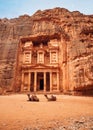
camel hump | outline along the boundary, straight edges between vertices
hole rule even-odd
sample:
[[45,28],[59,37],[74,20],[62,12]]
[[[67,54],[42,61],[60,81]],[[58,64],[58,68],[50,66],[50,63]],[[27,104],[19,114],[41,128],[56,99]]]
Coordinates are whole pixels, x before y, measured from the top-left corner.
[[56,96],[52,95],[51,94],[51,99],[55,101],[56,101]]
[[32,97],[31,95],[32,101],[39,101],[39,99],[36,95],[32,95]]

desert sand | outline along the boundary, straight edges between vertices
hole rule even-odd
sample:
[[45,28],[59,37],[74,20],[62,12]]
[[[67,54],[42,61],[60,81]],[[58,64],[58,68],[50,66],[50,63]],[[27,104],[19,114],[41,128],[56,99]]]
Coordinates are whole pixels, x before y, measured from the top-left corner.
[[93,97],[88,97],[61,95],[56,95],[57,99],[57,101],[52,102],[48,102],[46,98],[42,94],[36,95],[39,97],[40,101],[38,102],[31,102],[27,101],[28,99],[27,95],[25,94],[11,94],[13,95],[8,95],[0,96],[0,130],[93,130]]

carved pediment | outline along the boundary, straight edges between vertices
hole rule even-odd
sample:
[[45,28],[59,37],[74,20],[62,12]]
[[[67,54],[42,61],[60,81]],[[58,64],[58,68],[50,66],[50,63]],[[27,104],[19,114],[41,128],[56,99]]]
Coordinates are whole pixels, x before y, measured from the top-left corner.
[[48,41],[48,46],[51,47],[59,47],[59,41],[58,43],[57,39],[53,39],[52,41],[51,39],[49,43]]
[[55,68],[53,69],[58,68],[59,68],[58,64],[57,66],[51,66],[43,64],[37,64],[35,65],[22,65],[22,69],[27,69],[25,70],[30,69],[50,69]]
[[33,45],[34,44],[30,41],[27,41],[26,43],[25,41],[24,48],[32,47]]
[[41,69],[49,68],[49,66],[42,64],[37,64],[33,66],[30,67],[35,69],[36,68],[43,68]]

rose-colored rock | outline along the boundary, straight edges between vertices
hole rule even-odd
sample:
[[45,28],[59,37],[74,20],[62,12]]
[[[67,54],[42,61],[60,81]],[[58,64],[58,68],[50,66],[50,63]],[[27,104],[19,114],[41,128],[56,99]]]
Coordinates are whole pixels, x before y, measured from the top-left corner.
[[61,89],[65,92],[79,92],[79,94],[82,90],[82,94],[85,93],[93,94],[93,15],[84,15],[77,11],[71,12],[63,8],[53,8],[55,9],[51,9],[42,11],[37,11],[34,15],[30,16],[27,15],[21,16],[18,18],[7,20],[9,19],[0,19],[0,87],[9,91],[11,90],[15,90],[17,84],[16,82],[18,81],[17,76],[17,57],[19,45],[19,40],[21,36],[26,36],[37,35],[38,37],[43,35],[44,38],[52,39],[53,37],[59,40],[60,39],[61,40],[61,44],[59,45],[60,51],[59,59],[60,67],[61,71],[62,83]]

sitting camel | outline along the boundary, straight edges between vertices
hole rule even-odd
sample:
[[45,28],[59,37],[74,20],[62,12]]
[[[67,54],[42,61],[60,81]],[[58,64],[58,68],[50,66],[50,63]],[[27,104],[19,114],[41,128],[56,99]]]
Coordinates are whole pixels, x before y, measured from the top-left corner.
[[35,95],[30,96],[30,94],[27,94],[29,100],[27,101],[38,102],[39,100],[39,98]]
[[45,94],[44,96],[46,97],[48,101],[56,101],[57,100],[56,97],[57,96],[51,95],[51,97],[49,97]]

